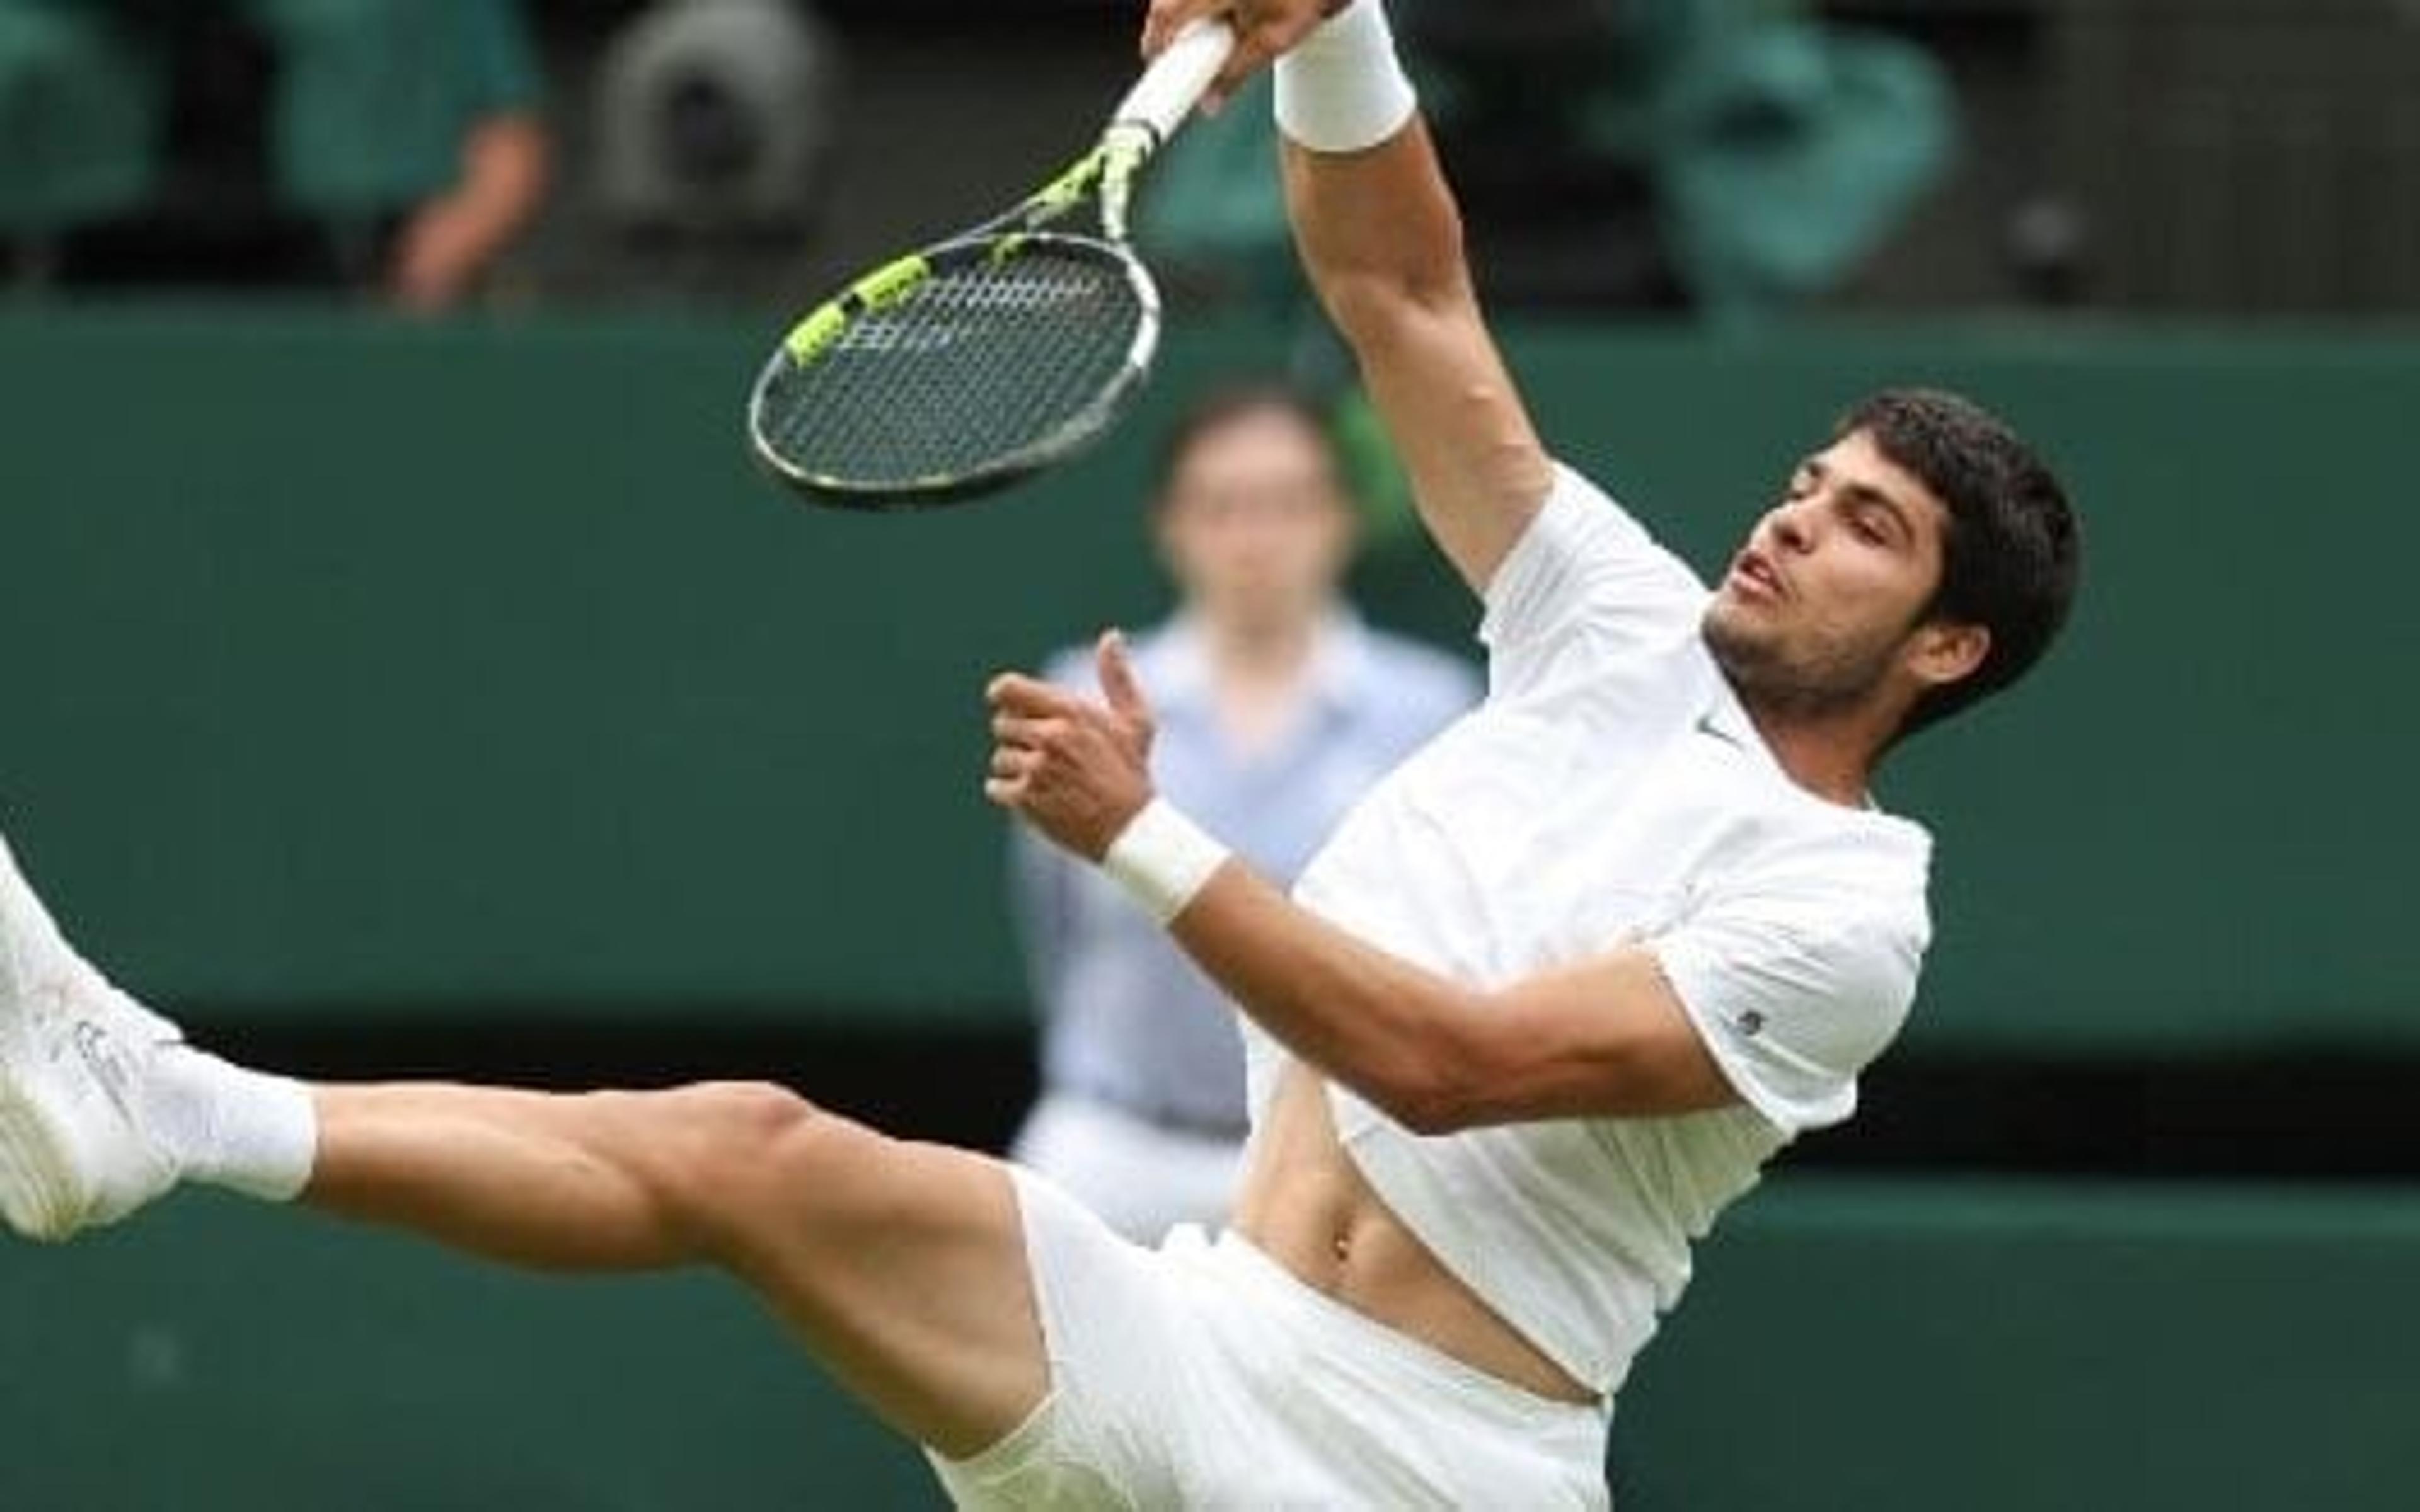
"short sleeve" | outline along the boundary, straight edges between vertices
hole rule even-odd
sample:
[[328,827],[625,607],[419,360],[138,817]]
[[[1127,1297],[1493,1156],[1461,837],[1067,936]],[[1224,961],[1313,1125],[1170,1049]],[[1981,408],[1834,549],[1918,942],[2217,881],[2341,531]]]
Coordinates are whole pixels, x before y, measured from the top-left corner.
[[1677,636],[1693,635],[1707,592],[1686,564],[1656,542],[1635,517],[1581,475],[1559,463],[1548,497],[1487,585],[1480,638],[1489,649],[1491,692],[1521,692],[1549,679],[1575,642],[1588,642],[1587,661],[1594,667],[1630,648],[1668,647]]
[[1929,927],[1921,905],[1800,891],[1745,895],[1716,902],[1650,942],[1670,984],[1722,1072],[1745,1103],[1786,1135],[1843,1121],[1855,1110],[1857,1075],[1897,1035],[1912,1004]]

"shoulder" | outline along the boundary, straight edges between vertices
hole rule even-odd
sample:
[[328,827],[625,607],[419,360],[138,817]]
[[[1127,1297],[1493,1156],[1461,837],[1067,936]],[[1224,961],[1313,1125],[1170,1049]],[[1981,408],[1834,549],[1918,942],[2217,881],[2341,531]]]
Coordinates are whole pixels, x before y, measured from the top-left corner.
[[[1794,1085],[1821,1069],[1817,1081],[1850,1076],[1896,1034],[1912,1006],[1932,930],[1925,895],[1925,849],[1918,831],[1845,824],[1792,824],[1783,821],[1760,833],[1732,862],[1700,876],[1678,919],[1650,941],[1668,980],[1725,1063],[1759,1061],[1785,1046],[1789,1052],[1764,1072]],[[1820,1117],[1778,1119],[1785,1128],[1832,1121],[1853,1106],[1853,1091],[1839,1086],[1827,1092],[1846,1099]],[[1771,1115],[1767,1102],[1752,1094],[1747,1100]]]
[[1576,609],[1606,609],[1625,618],[1696,612],[1706,589],[1687,564],[1658,542],[1632,513],[1599,486],[1570,466],[1557,462],[1553,488],[1486,586],[1481,638],[1493,644],[1498,636],[1528,621],[1558,618]]
[[1931,849],[1931,836],[1918,825],[1876,811],[1842,809],[1795,791],[1776,800],[1747,819],[1754,835],[1734,862],[1709,879],[1708,892],[1807,933],[1862,943],[1913,958],[1930,942],[1931,924],[1928,900]]
[[1515,544],[1514,557],[1526,550],[1580,548],[1644,549],[1654,543],[1641,521],[1607,489],[1572,465],[1559,460],[1553,464],[1552,486]]

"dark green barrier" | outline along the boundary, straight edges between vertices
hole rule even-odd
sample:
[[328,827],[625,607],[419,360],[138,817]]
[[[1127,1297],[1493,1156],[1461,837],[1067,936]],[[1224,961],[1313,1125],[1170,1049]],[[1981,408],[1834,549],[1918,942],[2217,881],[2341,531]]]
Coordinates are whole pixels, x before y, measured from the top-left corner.
[[[2397,1191],[1836,1180],[1786,1175],[1727,1219],[1683,1308],[1644,1356],[1616,1414],[1620,1512],[2201,1512],[2208,1508],[2399,1512],[2420,1501],[2420,1456],[2408,1432],[2414,1361],[2420,1354],[2420,1198]],[[409,1241],[201,1196],[65,1252],[0,1243],[0,1506],[25,1512],[346,1508],[368,1512],[672,1512],[727,1507],[901,1508],[940,1504],[918,1457],[830,1388],[737,1288],[706,1277],[551,1282],[480,1268]]]
[[1867,1182],[1785,1177],[1725,1221],[1667,1335],[1651,1345],[1616,1415],[1619,1512],[2155,1512],[2192,1509],[2387,1512],[2420,1504],[2420,1450],[2410,1431],[2415,1358],[2420,1358],[2420,1196],[2408,1192],[2125,1184]]
[[[1019,985],[999,895],[999,825],[979,796],[985,676],[1159,602],[1129,504],[1159,415],[1149,410],[1095,459],[989,507],[924,517],[846,518],[787,505],[741,460],[737,409],[764,331],[665,324],[412,329],[323,316],[155,312],[0,318],[8,411],[0,545],[0,818],[78,932],[128,980],[160,996],[254,1015],[369,1004],[474,1017],[498,1006],[583,1012],[1015,1014]],[[1964,332],[1794,333],[1752,342],[1537,329],[1510,339],[1548,435],[1712,566],[1824,419],[1864,387],[1909,378],[1970,386],[2042,437],[2069,470],[2089,520],[2091,565],[2079,624],[2035,688],[1913,747],[1885,795],[1937,826],[1940,931],[1919,1040],[2099,1049],[2415,1040],[2420,935],[2403,926],[2416,717],[2402,693],[2414,629],[2405,569],[2420,553],[2404,449],[2420,400],[2420,342]],[[1275,360],[1274,332],[1181,328],[1156,406],[1207,373]],[[1469,618],[1427,597],[1381,608],[1459,635]]]
[[56,1252],[0,1241],[1,1504],[14,1512],[685,1512],[689,1509],[914,1507],[943,1504],[918,1453],[854,1408],[737,1286],[706,1274],[552,1281],[481,1267],[413,1242],[311,1217],[247,1211],[228,1198],[193,1196],[131,1227]]

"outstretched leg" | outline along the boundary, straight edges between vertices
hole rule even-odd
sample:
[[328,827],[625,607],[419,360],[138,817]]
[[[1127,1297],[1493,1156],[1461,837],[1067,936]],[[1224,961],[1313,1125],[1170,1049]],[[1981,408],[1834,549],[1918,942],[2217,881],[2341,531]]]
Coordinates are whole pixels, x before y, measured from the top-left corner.
[[409,1085],[318,1088],[320,1150],[303,1200],[332,1211],[411,1230],[469,1252],[543,1271],[616,1271],[713,1264],[744,1280],[778,1313],[825,1367],[894,1427],[954,1457],[975,1452],[1023,1421],[1047,1391],[1047,1374],[1013,1185],[1000,1163],[961,1149],[892,1138],[770,1085],[724,1082],[660,1091],[557,1095],[473,1087]]
[[752,1287],[829,1370],[894,1427],[953,1457],[975,1452],[1020,1423],[1045,1396],[1048,1381],[1013,1185],[1004,1165],[970,1152],[887,1137],[770,1085],[716,1084],[659,1091],[562,1095],[439,1084],[305,1088],[229,1066],[185,1045],[174,1026],[120,994],[68,947],[0,842],[0,1217],[23,1233],[52,1240],[121,1217],[182,1180],[205,1180],[422,1234],[453,1247],[531,1268],[577,1272],[718,1265]]

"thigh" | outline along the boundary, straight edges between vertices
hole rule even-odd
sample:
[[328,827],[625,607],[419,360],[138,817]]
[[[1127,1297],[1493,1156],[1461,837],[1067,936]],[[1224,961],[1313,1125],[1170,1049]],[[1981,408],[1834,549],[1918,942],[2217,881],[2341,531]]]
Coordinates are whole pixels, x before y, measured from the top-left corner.
[[721,1246],[728,1264],[758,1292],[830,1372],[894,1428],[946,1454],[964,1455],[998,1440],[1033,1412],[1047,1390],[1048,1375],[1014,1186],[1005,1165],[988,1156],[937,1145],[892,1138],[833,1115],[818,1115],[783,1129],[734,1180],[741,1189],[721,1194],[729,1228]]
[[1013,1187],[1004,1165],[984,1155],[890,1138],[767,1083],[715,1083],[665,1090],[567,1095],[440,1084],[318,1088],[319,1147],[308,1199],[332,1211],[410,1229],[467,1252],[552,1272],[625,1271],[713,1262],[752,1286],[832,1374],[894,1427],[928,1444],[964,1450],[996,1439],[1036,1407],[1048,1380]]

